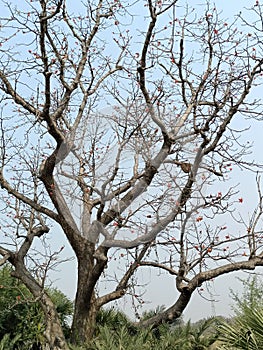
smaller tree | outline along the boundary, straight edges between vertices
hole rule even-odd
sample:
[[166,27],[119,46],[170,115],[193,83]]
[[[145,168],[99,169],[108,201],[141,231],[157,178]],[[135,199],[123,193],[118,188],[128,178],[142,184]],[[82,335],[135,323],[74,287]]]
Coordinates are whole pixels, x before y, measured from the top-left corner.
[[[0,339],[4,346],[8,342],[21,349],[38,349],[44,340],[45,321],[44,314],[39,304],[38,300],[35,299],[27,288],[18,280],[11,276],[11,268],[8,266],[4,266],[0,271]],[[69,326],[67,320],[69,316],[73,314],[73,306],[71,301],[60,291],[56,289],[49,289],[48,292],[56,307],[65,335],[68,335],[69,331]]]

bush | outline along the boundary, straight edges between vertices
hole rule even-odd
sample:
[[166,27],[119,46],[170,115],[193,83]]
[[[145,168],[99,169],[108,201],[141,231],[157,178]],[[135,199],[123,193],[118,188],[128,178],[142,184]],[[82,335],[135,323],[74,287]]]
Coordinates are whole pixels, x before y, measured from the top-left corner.
[[221,345],[220,349],[253,350],[263,349],[263,311],[262,288],[262,284],[255,275],[253,278],[243,282],[244,291],[241,297],[232,292],[235,303],[234,312],[235,310],[235,316],[231,322],[222,324],[219,328]]
[[[136,329],[123,313],[110,308],[109,310],[101,310],[100,314],[98,318],[98,323],[96,336],[85,350],[132,350],[136,349],[145,350],[165,350],[169,349],[178,350],[206,350],[216,340],[217,336],[215,330],[216,319],[210,319],[202,321],[196,327],[189,322],[185,326],[181,321],[179,324],[170,326],[165,324],[160,326],[156,329]],[[72,350],[82,350],[82,349],[73,347]],[[148,313],[143,316],[147,317]]]

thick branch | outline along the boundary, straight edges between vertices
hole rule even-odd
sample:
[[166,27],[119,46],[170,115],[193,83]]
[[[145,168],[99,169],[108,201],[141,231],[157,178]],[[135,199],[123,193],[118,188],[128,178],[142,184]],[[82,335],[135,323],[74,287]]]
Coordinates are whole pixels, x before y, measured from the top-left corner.
[[136,325],[140,327],[150,327],[148,326],[156,327],[162,323],[171,322],[180,317],[189,302],[194,291],[204,282],[228,273],[241,270],[254,270],[258,266],[263,266],[263,253],[259,256],[251,259],[247,261],[242,261],[225,265],[215,269],[197,274],[188,284],[185,284],[185,286],[182,290],[179,297],[175,303],[169,308],[163,312],[149,319],[140,322]]

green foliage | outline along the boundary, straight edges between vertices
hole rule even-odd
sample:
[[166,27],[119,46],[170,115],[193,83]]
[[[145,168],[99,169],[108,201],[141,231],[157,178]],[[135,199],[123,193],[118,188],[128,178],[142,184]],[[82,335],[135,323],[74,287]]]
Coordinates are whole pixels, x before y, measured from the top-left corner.
[[20,282],[10,275],[11,269],[7,266],[6,266],[0,270],[0,338],[5,342],[7,333],[12,341],[16,340],[15,342],[16,346],[22,345],[30,349],[35,344],[39,344],[43,341],[44,321],[43,314],[38,304],[33,300],[31,295],[27,288]]
[[20,340],[21,342],[21,335],[19,334],[15,336],[12,340],[9,334],[5,334],[1,340],[0,343],[0,350],[13,350],[19,342]]
[[[19,281],[11,276],[11,269],[9,266],[5,266],[0,271],[0,348],[6,349],[24,349],[29,350],[38,347],[43,343],[45,326],[44,315],[39,303],[33,297],[27,288]],[[72,315],[73,309],[72,302],[61,292],[56,289],[51,289],[47,291],[55,304],[66,336],[69,332],[69,327],[67,321],[68,316]],[[13,345],[5,346],[6,342]]]
[[128,326],[132,325],[128,318],[123,312],[113,309],[115,308],[110,308],[108,309],[101,309],[98,314],[96,320],[98,326],[108,326],[109,328],[116,329],[121,328],[124,326]]
[[[195,326],[191,325],[189,321],[185,326],[182,321],[170,325],[164,324],[155,329],[137,329],[125,314],[112,308],[100,310],[97,316],[97,324],[94,338],[87,346],[71,346],[71,350],[131,350],[135,349],[146,350],[164,350],[168,349],[179,350],[201,350],[208,349],[209,345],[215,341],[216,337],[215,332],[207,331],[215,325],[215,320],[211,319],[200,322]],[[11,271],[9,267],[5,267],[0,270],[0,350],[11,350],[15,349],[26,350],[41,349],[41,344],[43,343],[45,326],[43,313],[38,302],[34,301],[31,294],[24,285],[10,275]],[[56,289],[49,289],[48,293],[55,304],[61,321],[63,326],[66,337],[69,333],[68,317],[72,315],[73,309],[72,303],[63,293]],[[162,306],[155,310],[145,313],[144,318],[149,317],[162,311]]]
[[222,344],[220,349],[237,350],[259,350],[263,349],[263,312],[262,289],[262,283],[254,276],[253,278],[246,281],[242,281],[244,289],[244,291],[241,297],[237,294],[232,292],[233,298],[235,302],[235,317],[231,322],[222,324],[219,328],[220,334],[219,338]]
[[[135,349],[146,350],[164,350],[168,349],[179,350],[201,350],[208,349],[209,345],[213,343],[216,339],[215,332],[208,331],[211,326],[214,330],[216,319],[209,319],[202,322],[197,326],[192,326],[189,321],[186,325],[181,324],[170,326],[166,325],[162,325],[156,329],[136,329],[123,313],[117,311],[112,309],[107,310],[102,310],[97,321],[101,324],[97,326],[96,336],[84,350],[131,350]],[[76,348],[72,347],[72,350],[82,350],[82,348]],[[143,316],[147,317],[155,311],[146,314]]]
[[106,330],[106,328],[114,332],[118,332],[125,328],[129,334],[133,335],[137,332],[136,328],[124,313],[120,311],[113,308],[108,308],[110,309],[101,309],[98,314],[96,320],[97,325],[95,334],[97,335],[104,331],[104,327]]
[[221,348],[222,349],[259,350],[263,349],[263,310],[250,309],[249,315],[248,312],[243,319],[239,317],[231,324],[223,324],[220,328],[221,334],[220,339],[223,344]]

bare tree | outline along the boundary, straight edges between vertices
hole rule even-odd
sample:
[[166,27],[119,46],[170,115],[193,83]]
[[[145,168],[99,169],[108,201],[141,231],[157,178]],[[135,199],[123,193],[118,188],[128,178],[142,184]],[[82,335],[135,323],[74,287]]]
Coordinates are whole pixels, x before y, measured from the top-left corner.
[[[215,7],[189,8],[184,1],[137,1],[132,4],[119,1],[89,1],[75,9],[65,0],[36,0],[19,3],[19,8],[2,1],[3,17],[1,21],[1,71],[1,170],[0,181],[2,190],[1,263],[10,262],[14,268],[14,276],[20,279],[40,302],[45,313],[47,349],[68,349],[55,308],[44,288],[47,273],[55,253],[45,251],[41,274],[39,261],[33,257],[36,247],[49,234],[55,241],[56,231],[52,223],[60,226],[75,254],[78,264],[78,279],[71,342],[84,342],[92,337],[98,312],[102,306],[127,294],[136,299],[136,277],[143,267],[167,271],[175,280],[179,296],[167,310],[139,324],[155,326],[178,318],[186,307],[193,293],[205,282],[232,271],[251,270],[263,265],[262,234],[259,228],[262,211],[262,196],[258,177],[259,206],[244,229],[230,234],[217,218],[231,213],[242,201],[234,187],[224,192],[217,190],[217,183],[227,183],[227,176],[234,165],[255,171],[260,169],[249,157],[249,148],[238,138],[246,131],[233,129],[232,120],[262,120],[262,101],[253,99],[252,92],[260,85],[262,76],[261,7],[257,2],[251,13],[255,21],[248,23],[240,17],[229,23],[221,20]],[[113,289],[104,292],[99,283],[108,278],[117,255],[122,268],[115,271],[112,281]]]

